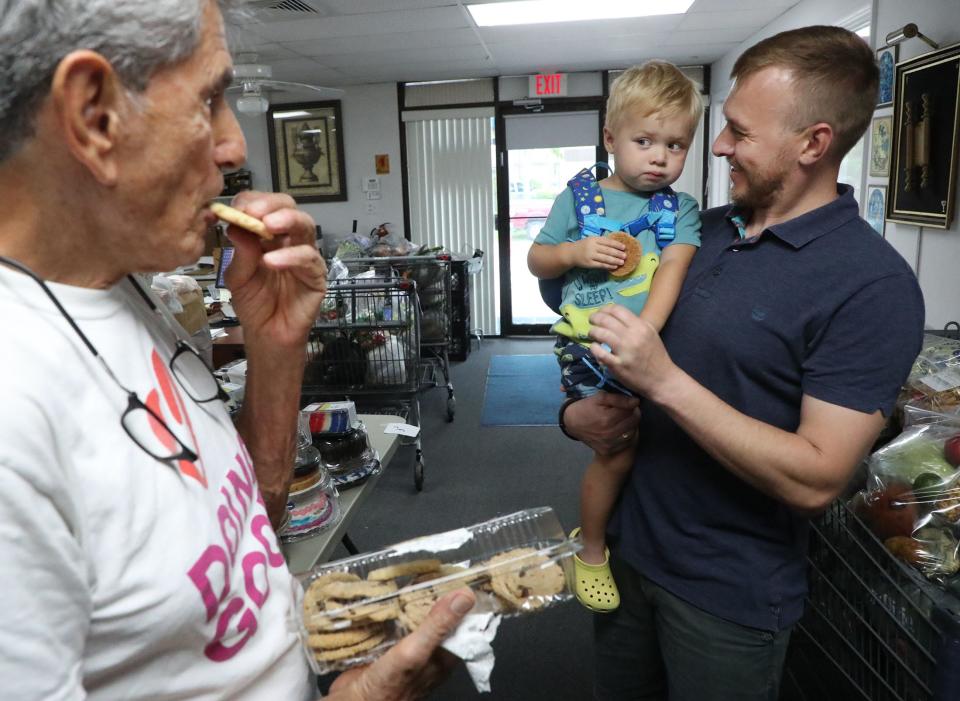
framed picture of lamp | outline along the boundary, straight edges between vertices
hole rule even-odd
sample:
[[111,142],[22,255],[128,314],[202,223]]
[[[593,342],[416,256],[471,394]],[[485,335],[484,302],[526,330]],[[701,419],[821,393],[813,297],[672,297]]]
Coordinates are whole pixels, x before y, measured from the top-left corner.
[[289,194],[299,203],[347,201],[341,108],[340,100],[271,106],[267,114],[267,129],[274,191]]
[[956,188],[958,144],[960,137],[960,43],[897,64],[895,74],[895,102],[889,185],[890,189],[887,199],[887,220],[935,228],[948,228],[952,222]]

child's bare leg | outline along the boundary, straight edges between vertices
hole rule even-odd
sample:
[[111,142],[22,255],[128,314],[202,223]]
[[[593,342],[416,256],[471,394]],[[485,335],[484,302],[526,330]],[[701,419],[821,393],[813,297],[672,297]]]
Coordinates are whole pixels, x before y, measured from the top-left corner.
[[635,453],[636,435],[634,435],[626,448],[616,453],[607,455],[595,454],[582,479],[580,501],[582,551],[578,554],[581,560],[590,564],[602,564],[605,560],[605,529],[624,482],[632,466]]

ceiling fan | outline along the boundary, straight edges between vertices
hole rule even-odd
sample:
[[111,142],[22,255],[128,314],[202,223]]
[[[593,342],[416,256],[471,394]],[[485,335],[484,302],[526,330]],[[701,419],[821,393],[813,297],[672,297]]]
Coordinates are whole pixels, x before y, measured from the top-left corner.
[[272,69],[269,65],[258,63],[256,54],[240,54],[234,68],[234,78],[232,84],[227,88],[228,92],[242,92],[237,101],[237,110],[243,115],[256,115],[265,113],[269,109],[270,103],[266,95],[275,92],[311,92],[325,98],[335,98],[344,95],[344,90],[290,81],[273,80]]

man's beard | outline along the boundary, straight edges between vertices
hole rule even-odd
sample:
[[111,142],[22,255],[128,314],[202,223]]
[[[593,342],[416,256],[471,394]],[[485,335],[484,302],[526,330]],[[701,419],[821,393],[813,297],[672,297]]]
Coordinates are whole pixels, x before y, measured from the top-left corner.
[[733,202],[738,208],[751,210],[766,209],[772,205],[783,188],[784,180],[782,171],[771,175],[764,175],[749,172],[737,165],[737,169],[743,181],[742,191],[738,193],[731,187],[731,197]]

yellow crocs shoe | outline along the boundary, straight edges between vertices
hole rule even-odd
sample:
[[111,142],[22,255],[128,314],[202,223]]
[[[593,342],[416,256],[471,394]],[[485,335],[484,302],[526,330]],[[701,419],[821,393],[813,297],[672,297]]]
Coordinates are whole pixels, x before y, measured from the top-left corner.
[[[605,548],[605,561],[601,564],[592,564],[582,561],[578,555],[574,554],[574,568],[576,580],[575,594],[580,603],[589,610],[599,613],[608,613],[618,608],[620,604],[620,596],[612,575],[609,565],[609,550]],[[570,538],[576,538],[580,531],[579,527],[570,533]]]

